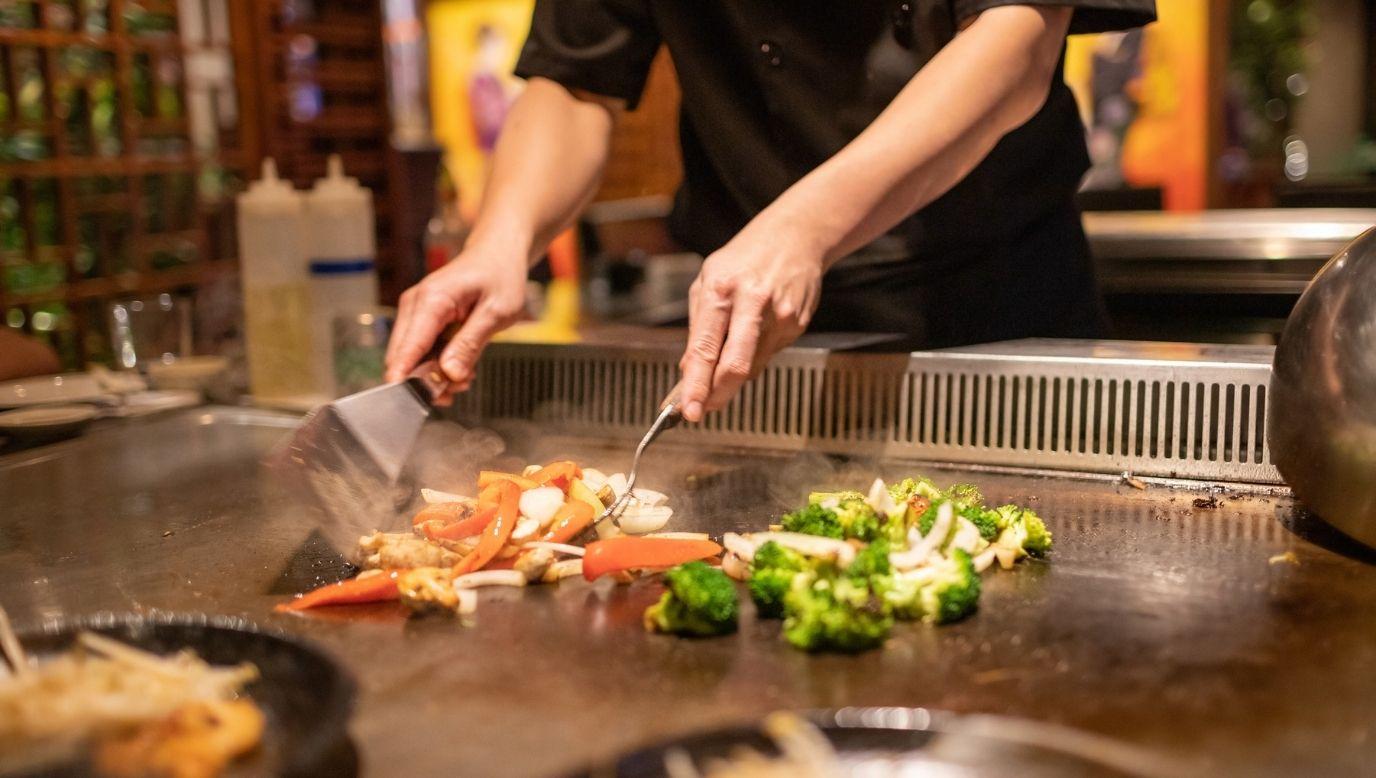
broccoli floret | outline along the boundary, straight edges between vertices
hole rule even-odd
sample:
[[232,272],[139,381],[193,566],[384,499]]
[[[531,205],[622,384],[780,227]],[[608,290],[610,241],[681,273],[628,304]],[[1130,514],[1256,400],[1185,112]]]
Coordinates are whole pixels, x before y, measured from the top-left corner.
[[844,538],[855,539],[868,543],[881,536],[881,519],[875,510],[862,498],[843,500],[835,510],[838,520],[841,524]]
[[995,510],[1001,531],[998,540],[999,545],[1019,550],[1035,557],[1043,557],[1052,548],[1052,536],[1045,524],[1035,512],[1012,505],[1004,505]]
[[803,555],[784,547],[773,541],[768,541],[757,549],[752,561],[749,588],[759,614],[762,618],[782,618],[784,608],[784,599],[795,577],[802,572],[812,569],[814,565]]
[[833,508],[841,503],[851,500],[865,500],[865,495],[857,491],[851,490],[845,490],[834,492],[810,492],[807,503],[814,505],[820,505],[824,507]]
[[984,540],[992,542],[999,536],[1001,529],[999,525],[999,516],[995,511],[977,506],[962,506],[957,509],[957,514],[965,518],[975,525]]
[[693,636],[709,636],[729,633],[736,631],[739,610],[737,593],[733,582],[721,570],[696,560],[673,568],[663,575],[668,589],[658,602],[646,609],[643,617],[646,630]]
[[1046,527],[1044,521],[1032,511],[1028,510],[1023,512],[1023,519],[1026,527],[1027,537],[1023,544],[1023,548],[1033,557],[1043,557],[1051,549],[1053,540],[1052,534]]
[[940,506],[946,501],[941,499],[933,501],[922,514],[918,517],[917,524],[919,531],[924,537],[930,533],[935,522]]
[[877,576],[886,576],[890,574],[891,568],[889,557],[889,544],[884,540],[880,539],[871,543],[857,553],[854,559],[844,572],[846,576],[860,582],[866,582]]
[[945,497],[960,506],[970,506],[977,507],[983,505],[983,496],[978,487],[971,484],[954,484],[945,493]]
[[919,619],[940,624],[956,621],[974,612],[980,593],[980,579],[969,553],[955,548],[949,557],[936,566],[922,569],[910,574],[902,574],[891,577],[882,594],[894,614],[900,619]]
[[809,651],[825,651],[858,652],[882,645],[892,628],[893,619],[883,600],[868,585],[844,576],[839,577],[811,574],[805,574],[796,578],[785,599],[784,637],[794,646]]
[[781,523],[785,531],[795,532],[839,539],[843,539],[843,528],[835,512],[812,503],[799,510],[784,515]]
[[906,478],[902,481],[889,486],[889,491],[894,500],[898,502],[905,502],[914,497],[921,497],[929,500],[933,500],[944,496],[932,481],[926,478],[920,477],[918,478]]
[[860,492],[854,491],[841,491],[839,492],[814,492],[809,495],[809,505],[832,511],[840,524],[843,538],[854,538],[868,543],[881,535],[883,520]]

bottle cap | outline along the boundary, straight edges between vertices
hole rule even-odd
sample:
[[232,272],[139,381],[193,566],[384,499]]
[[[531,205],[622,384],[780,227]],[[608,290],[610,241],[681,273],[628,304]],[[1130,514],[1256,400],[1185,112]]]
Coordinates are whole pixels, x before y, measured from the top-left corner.
[[254,182],[235,199],[240,209],[271,210],[299,210],[301,206],[301,195],[289,182],[279,178],[275,162],[273,158],[265,158],[262,163],[262,174],[260,179]]

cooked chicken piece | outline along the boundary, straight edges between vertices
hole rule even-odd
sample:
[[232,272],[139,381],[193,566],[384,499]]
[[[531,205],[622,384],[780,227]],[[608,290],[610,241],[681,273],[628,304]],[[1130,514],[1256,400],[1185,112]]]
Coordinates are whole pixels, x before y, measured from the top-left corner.
[[432,567],[451,567],[461,559],[463,554],[439,544],[409,533],[389,533],[375,532],[360,539],[358,550],[358,562],[364,569],[378,569]]
[[516,560],[513,567],[517,571],[522,573],[529,582],[539,582],[554,561],[554,553],[547,548],[536,548],[522,553]]
[[166,719],[139,727],[122,735],[104,740],[95,750],[95,761],[100,773],[117,778],[210,778],[221,773],[227,764],[236,758],[253,750],[260,742],[265,722],[263,713],[252,701],[242,700],[194,702],[179,709]]
[[400,573],[397,580],[401,601],[407,608],[416,613],[439,612],[454,612],[459,604],[459,599],[453,584],[450,570],[436,567],[421,567]]

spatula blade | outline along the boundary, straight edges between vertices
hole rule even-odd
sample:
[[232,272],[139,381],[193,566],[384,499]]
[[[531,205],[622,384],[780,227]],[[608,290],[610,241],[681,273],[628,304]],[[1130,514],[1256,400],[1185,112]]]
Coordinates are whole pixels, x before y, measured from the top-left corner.
[[395,530],[402,522],[399,509],[410,497],[410,490],[397,484],[432,407],[410,381],[384,385],[323,405],[310,413],[295,432],[271,455],[270,464],[292,491],[310,501],[320,513],[320,531],[339,553],[350,556],[360,536],[376,530]]

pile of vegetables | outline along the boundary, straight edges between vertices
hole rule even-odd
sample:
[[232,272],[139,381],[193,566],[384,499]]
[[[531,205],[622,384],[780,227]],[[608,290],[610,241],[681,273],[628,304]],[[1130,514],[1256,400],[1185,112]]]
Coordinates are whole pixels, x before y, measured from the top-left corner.
[[[784,517],[776,530],[742,535],[727,533],[722,570],[747,584],[760,617],[783,619],[783,637],[794,646],[811,651],[859,652],[883,644],[896,620],[918,620],[939,625],[960,620],[976,611],[980,594],[980,574],[996,562],[1006,570],[1022,558],[1043,556],[1051,549],[1052,537],[1036,513],[1013,505],[987,508],[978,489],[962,483],[943,490],[926,478],[910,478],[889,486],[876,479],[868,494],[857,492],[812,493],[806,505]],[[679,584],[668,595],[687,602],[696,593]],[[695,628],[689,634],[709,634]]]
[[[358,563],[363,569],[357,576],[316,589],[278,606],[278,611],[295,612],[326,606],[399,601],[415,613],[446,612],[471,616],[477,608],[476,588],[496,585],[521,586],[579,575],[589,580],[611,575],[624,583],[642,572],[653,572],[696,560],[717,558],[723,548],[702,533],[658,533],[672,516],[665,494],[635,488],[630,505],[616,523],[595,521],[628,488],[624,474],[608,476],[566,460],[527,468],[521,474],[485,471],[479,475],[477,498],[426,489],[421,492],[426,505],[414,516],[410,533],[374,533],[359,540]],[[576,543],[583,535],[598,538],[583,546]]]
[[[767,532],[725,534],[720,545],[701,533],[659,532],[673,514],[663,493],[637,489],[619,523],[595,521],[626,489],[626,480],[562,461],[513,473],[481,472],[476,499],[423,489],[426,506],[415,515],[411,533],[375,533],[359,540],[359,563],[364,569],[356,577],[320,588],[277,606],[280,611],[300,611],[322,606],[399,600],[413,612],[449,612],[469,617],[477,608],[476,588],[494,585],[522,586],[580,575],[590,582],[607,575],[624,584],[643,574],[664,572],[665,593],[643,613],[646,630],[703,638],[736,631],[740,601],[732,578],[745,582],[760,617],[781,620],[786,641],[803,650],[856,652],[883,645],[897,620],[947,624],[967,617],[978,608],[982,573],[997,562],[1005,570],[1026,557],[1044,557],[1052,547],[1052,536],[1035,512],[1013,505],[988,508],[976,487],[960,483],[943,490],[926,478],[908,478],[890,486],[877,478],[868,492],[817,492]],[[597,538],[578,546],[581,537]]]

